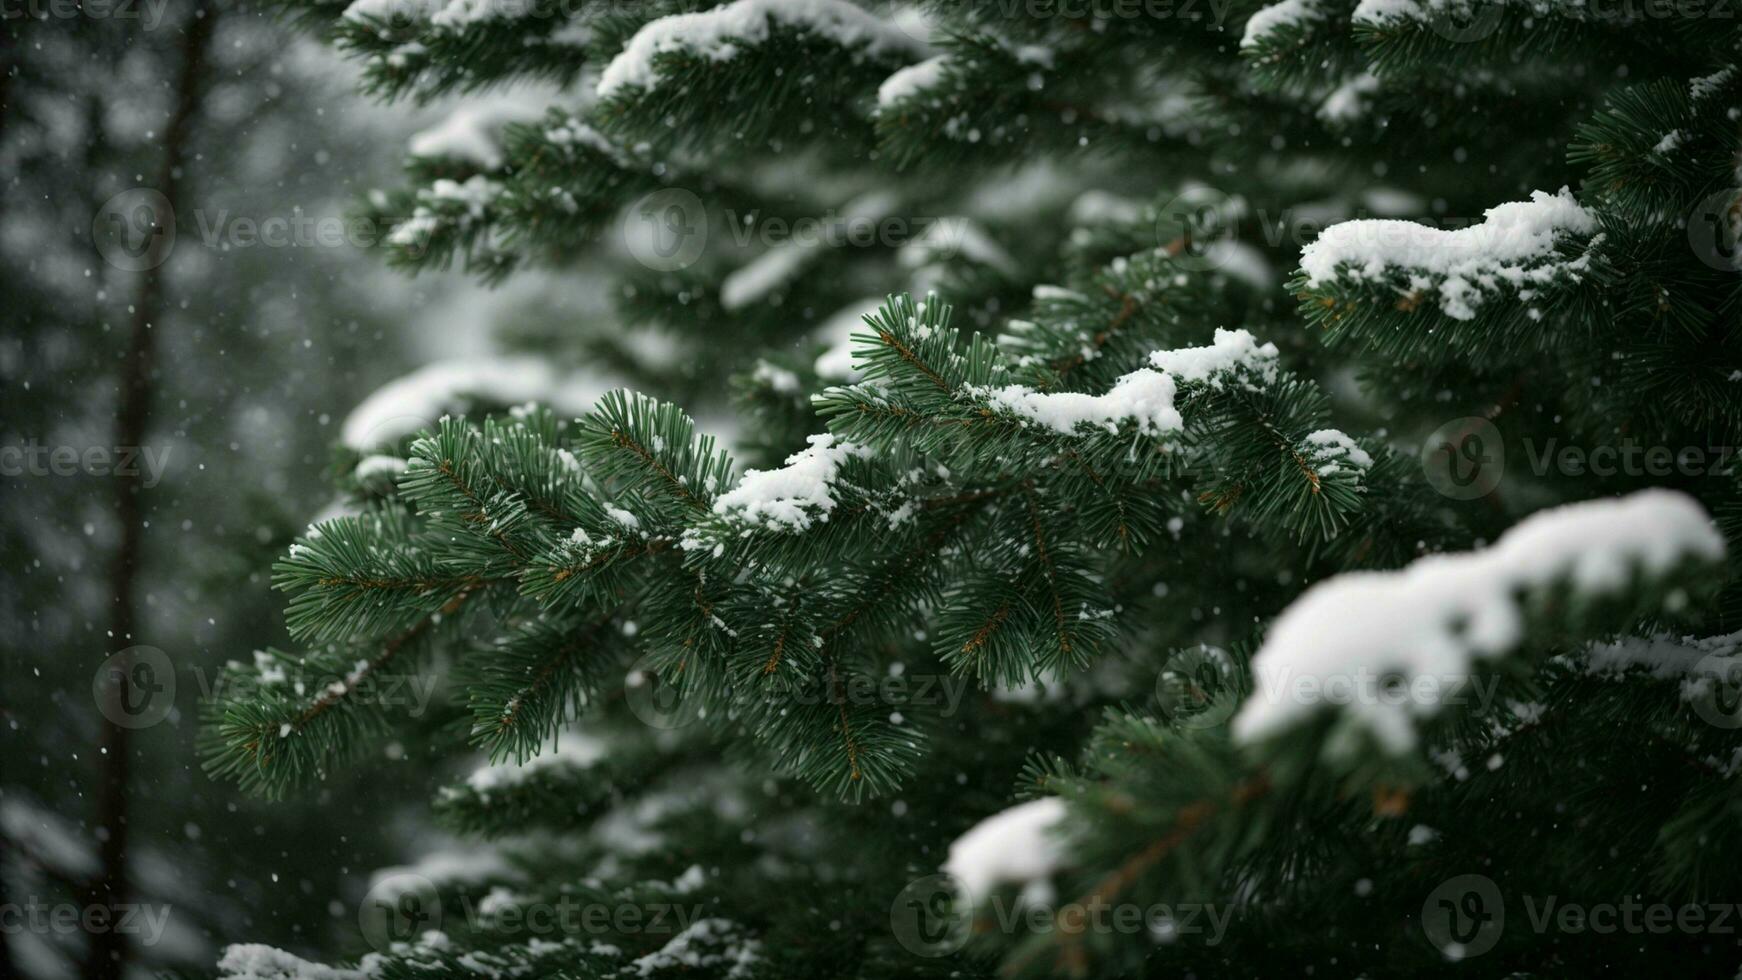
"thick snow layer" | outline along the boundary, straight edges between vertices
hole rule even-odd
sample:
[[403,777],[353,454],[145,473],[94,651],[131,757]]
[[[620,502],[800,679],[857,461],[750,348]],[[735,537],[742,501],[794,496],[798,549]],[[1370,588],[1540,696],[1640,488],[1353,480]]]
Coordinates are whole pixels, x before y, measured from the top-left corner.
[[519,99],[496,99],[463,103],[452,111],[438,124],[414,134],[409,140],[408,149],[413,156],[424,158],[449,158],[471,163],[486,170],[495,170],[503,164],[502,131],[507,124],[537,118],[542,108]]
[[1272,343],[1259,344],[1249,331],[1219,328],[1214,331],[1212,344],[1208,346],[1151,352],[1149,359],[1153,367],[1166,372],[1181,381],[1218,383],[1220,379],[1242,369],[1252,372],[1267,383],[1274,381],[1277,370],[1278,348]]
[[832,382],[852,383],[860,380],[862,374],[853,365],[852,333],[872,331],[864,322],[864,316],[877,311],[884,301],[880,298],[870,297],[851,304],[834,313],[813,331],[812,339],[827,346],[827,350],[817,358],[814,368],[819,378]]
[[442,9],[449,0],[356,0],[347,7],[342,16],[344,20],[357,21],[372,19],[387,21],[427,20]]
[[1057,797],[1045,797],[1004,810],[981,821],[952,843],[943,870],[957,879],[970,902],[979,902],[989,897],[993,888],[1002,884],[1016,884],[1027,890],[1034,887],[1048,888],[1048,880],[1063,864],[1061,841],[1049,831],[1063,823],[1066,813],[1065,803]]
[[226,948],[217,965],[220,975],[227,980],[366,980],[374,971],[363,969],[340,969],[304,960],[288,952],[263,944],[233,944]]
[[1118,379],[1107,393],[1099,396],[1072,392],[1043,393],[1023,385],[1011,385],[995,389],[978,389],[973,391],[997,409],[1065,434],[1075,433],[1079,426],[1092,426],[1116,433],[1121,423],[1132,420],[1143,435],[1163,435],[1178,431],[1184,422],[1174,405],[1176,383],[1170,375],[1148,369],[1141,369]]
[[1586,258],[1563,262],[1552,260],[1554,245],[1567,235],[1591,235],[1598,229],[1595,217],[1578,203],[1565,187],[1557,194],[1535,191],[1528,201],[1511,202],[1488,209],[1481,224],[1454,230],[1443,230],[1407,221],[1387,219],[1352,220],[1333,225],[1302,251],[1301,266],[1311,287],[1341,280],[1358,281],[1379,279],[1394,271],[1412,274],[1417,288],[1437,288],[1440,308],[1448,315],[1461,320],[1472,319],[1485,294],[1503,284],[1522,287],[1545,283],[1562,274],[1584,269]]
[[1366,113],[1370,96],[1381,88],[1379,79],[1370,72],[1364,71],[1347,79],[1329,94],[1319,106],[1317,114],[1320,119],[1333,124],[1344,124],[1358,119]]
[[757,940],[740,938],[738,928],[732,921],[722,918],[709,918],[696,921],[672,938],[660,949],[639,958],[625,968],[625,973],[646,978],[656,972],[679,970],[704,971],[711,976],[721,976],[728,980],[750,976],[755,965],[761,958],[761,945]]
[[947,56],[939,55],[905,67],[890,75],[879,87],[877,99],[879,108],[884,109],[901,100],[906,99],[936,86],[943,77]]
[[1607,674],[1624,672],[1630,668],[1640,668],[1659,678],[1695,676],[1703,662],[1709,668],[1722,661],[1727,667],[1742,647],[1742,632],[1707,637],[1680,637],[1663,633],[1646,636],[1631,636],[1590,644],[1585,651],[1585,667],[1591,674]]
[[1184,422],[1173,403],[1179,381],[1219,384],[1239,370],[1267,381],[1275,379],[1277,350],[1274,344],[1259,345],[1248,331],[1216,329],[1214,342],[1210,346],[1152,352],[1150,360],[1155,369],[1140,369],[1118,379],[1107,393],[1099,396],[1073,392],[1039,392],[1025,385],[1011,385],[996,389],[978,388],[969,390],[998,409],[1067,435],[1086,425],[1116,433],[1123,422],[1134,422],[1142,435],[1157,436],[1180,431]]
[[844,0],[739,0],[733,3],[701,12],[667,16],[645,24],[601,74],[596,91],[600,98],[608,98],[632,86],[650,90],[658,84],[653,59],[660,54],[683,51],[721,61],[732,60],[743,46],[765,43],[774,24],[822,35],[857,55],[884,58],[922,58],[930,53],[927,46],[888,22]]
[[[1279,734],[1335,699],[1391,753],[1407,752],[1416,742],[1414,718],[1431,716],[1470,675],[1478,658],[1498,657],[1522,641],[1524,624],[1516,594],[1565,580],[1581,595],[1613,594],[1628,587],[1632,568],[1659,575],[1690,559],[1717,561],[1724,555],[1723,540],[1698,504],[1680,493],[1650,489],[1621,499],[1600,500],[1542,511],[1518,523],[1486,550],[1424,558],[1399,571],[1343,574],[1314,586],[1281,613],[1252,662],[1257,688],[1233,721],[1235,737],[1248,742]],[[1361,697],[1366,680],[1393,676],[1401,682],[1376,697]]]
[[510,762],[482,766],[471,773],[466,781],[470,788],[482,794],[519,785],[535,773],[552,768],[586,768],[606,756],[607,745],[598,738],[568,731],[541,750],[540,754],[521,764]]
[[729,273],[721,282],[720,301],[723,310],[734,312],[748,307],[781,286],[795,278],[814,254],[814,248],[794,242],[787,242],[771,249],[745,265]]
[[1241,49],[1257,45],[1271,32],[1283,26],[1298,24],[1323,18],[1323,12],[1310,0],[1284,0],[1260,9],[1247,21],[1240,44]]
[[788,457],[783,468],[768,470],[747,470],[735,489],[717,498],[713,506],[715,513],[729,517],[739,524],[789,531],[804,531],[815,521],[827,521],[836,503],[832,495],[832,486],[840,466],[852,455],[863,453],[858,447],[837,441],[831,433],[808,436],[809,447]]
[[585,375],[561,376],[541,359],[525,357],[437,362],[386,384],[361,402],[344,422],[340,436],[344,445],[360,452],[386,448],[423,428],[433,428],[440,417],[478,399],[502,405],[538,402],[564,414],[578,415],[590,410],[595,400],[612,386]]

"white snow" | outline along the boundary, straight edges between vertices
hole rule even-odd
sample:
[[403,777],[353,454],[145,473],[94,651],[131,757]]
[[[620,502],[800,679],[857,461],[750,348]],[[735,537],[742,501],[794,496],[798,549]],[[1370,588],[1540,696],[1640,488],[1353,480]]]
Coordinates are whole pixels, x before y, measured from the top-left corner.
[[607,755],[607,745],[598,738],[573,732],[566,732],[552,743],[541,749],[540,753],[522,764],[507,762],[482,766],[472,772],[465,781],[470,788],[482,794],[519,785],[537,772],[554,768],[587,768]]
[[346,20],[357,22],[369,18],[386,21],[426,20],[442,8],[449,0],[356,0],[347,7],[342,16]]
[[733,312],[746,308],[796,276],[813,254],[812,247],[789,242],[771,249],[745,265],[729,273],[721,283],[720,302],[723,309]]
[[1728,66],[1712,74],[1694,79],[1690,84],[1690,95],[1692,100],[1696,102],[1708,97],[1719,90],[1731,80],[1736,70],[1734,66]]
[[683,51],[724,62],[737,56],[741,45],[758,45],[767,41],[774,24],[827,37],[857,58],[922,58],[929,54],[928,46],[880,18],[844,0],[739,0],[727,5],[700,12],[662,17],[643,26],[601,74],[596,91],[600,98],[609,98],[628,88],[654,89],[659,81],[653,64],[656,55]]
[[879,86],[877,100],[879,109],[885,109],[897,102],[914,96],[935,86],[943,79],[947,55],[939,55],[905,67],[892,74]]
[[1283,0],[1278,3],[1260,9],[1247,21],[1240,43],[1240,48],[1249,48],[1258,44],[1271,32],[1283,26],[1298,24],[1323,18],[1323,12],[1310,0]]
[[871,331],[864,321],[864,315],[877,311],[883,302],[881,298],[871,297],[850,304],[833,314],[811,333],[814,341],[828,345],[828,349],[816,359],[814,368],[818,376],[824,380],[851,383],[858,381],[862,375],[853,365],[852,333]]
[[783,394],[797,394],[802,387],[799,377],[793,372],[773,364],[765,360],[759,359],[752,374],[752,380],[768,385],[771,390]]
[[624,970],[645,978],[656,971],[678,968],[690,970],[707,970],[710,975],[720,975],[729,980],[750,976],[752,967],[761,959],[761,943],[752,939],[739,939],[737,925],[724,917],[697,920],[666,943],[661,949],[636,959]]
[[[1424,22],[1437,16],[1458,15],[1469,15],[1474,0],[1360,0],[1351,16],[1351,23],[1379,26],[1411,21]],[[1547,5],[1539,0],[1530,0],[1528,6],[1545,10]]]
[[1321,476],[1328,476],[1341,472],[1345,463],[1354,469],[1364,471],[1372,465],[1372,457],[1349,436],[1337,429],[1321,429],[1307,435],[1304,440],[1309,446],[1315,471]]
[[381,454],[370,454],[360,459],[353,471],[354,477],[361,481],[383,478],[390,480],[406,470],[407,464],[405,460],[396,456]]
[[1334,124],[1351,123],[1365,114],[1371,95],[1380,89],[1380,80],[1370,72],[1364,71],[1347,79],[1329,94],[1318,107],[1317,114],[1321,120]]
[[373,972],[362,969],[342,969],[304,960],[288,952],[263,944],[234,944],[226,947],[216,967],[224,980],[366,980]]
[[1258,344],[1251,332],[1241,329],[1216,328],[1212,344],[1208,346],[1151,352],[1149,359],[1153,367],[1165,371],[1180,381],[1221,383],[1221,379],[1242,371],[1249,371],[1268,383],[1274,381],[1277,371],[1278,350],[1274,343]]
[[1002,884],[1022,885],[1026,896],[1040,900],[1050,886],[1049,878],[1064,864],[1061,840],[1050,832],[1064,823],[1066,806],[1059,797],[1046,797],[1008,808],[981,821],[952,843],[942,871],[957,878],[969,902],[978,903],[988,898],[995,887]]
[[496,170],[503,164],[502,131],[507,124],[536,118],[541,110],[519,99],[498,99],[462,103],[436,125],[418,132],[409,139],[408,150],[414,156],[424,158],[448,158],[468,162],[486,170]]
[[1589,644],[1584,652],[1586,669],[1593,674],[1615,674],[1636,666],[1659,678],[1695,676],[1697,667],[1711,658],[1733,659],[1742,645],[1742,631],[1710,637],[1676,636],[1665,632],[1645,636],[1631,636]]
[[718,498],[713,505],[714,513],[727,517],[736,524],[795,532],[804,531],[817,521],[826,522],[836,503],[832,495],[832,485],[842,464],[852,455],[863,455],[865,451],[848,443],[838,442],[832,434],[816,434],[808,437],[809,447],[788,457],[784,467],[771,470],[748,470],[734,489]]
[[1140,200],[1113,194],[1100,189],[1093,189],[1083,193],[1072,202],[1069,209],[1069,220],[1074,225],[1113,224],[1135,223],[1144,219],[1146,212],[1145,203]]
[[1447,315],[1460,320],[1472,319],[1485,294],[1503,284],[1527,286],[1551,281],[1560,275],[1584,270],[1587,257],[1558,262],[1551,258],[1555,244],[1568,235],[1590,235],[1598,229],[1595,217],[1578,203],[1565,187],[1558,194],[1534,191],[1528,201],[1511,202],[1487,209],[1483,223],[1457,230],[1443,230],[1412,222],[1392,219],[1362,219],[1332,225],[1302,251],[1301,266],[1310,287],[1341,280],[1375,280],[1395,271],[1411,273],[1415,289],[1437,288],[1440,307]]
[[480,400],[505,405],[536,401],[562,414],[584,414],[610,386],[588,375],[560,375],[543,359],[528,357],[502,357],[435,362],[382,386],[357,406],[345,421],[340,434],[343,444],[360,452],[391,447],[401,439],[424,428],[432,428],[443,414],[463,409],[469,402]]
[[1023,385],[1010,385],[995,389],[969,388],[970,393],[980,396],[997,409],[1065,434],[1075,433],[1079,426],[1093,426],[1116,434],[1121,423],[1128,420],[1136,423],[1139,432],[1145,435],[1165,435],[1182,429],[1183,420],[1173,403],[1177,385],[1170,375],[1148,369],[1140,369],[1118,379],[1108,393],[1098,396],[1072,392],[1043,393]]
[[1651,489],[1624,498],[1600,500],[1541,511],[1518,523],[1486,550],[1422,558],[1402,570],[1338,575],[1311,588],[1280,614],[1252,662],[1257,688],[1233,722],[1235,738],[1249,742],[1279,734],[1328,704],[1327,687],[1346,690],[1358,678],[1397,676],[1397,696],[1344,698],[1343,710],[1393,754],[1409,750],[1417,742],[1413,719],[1438,713],[1441,697],[1469,678],[1477,659],[1501,656],[1523,640],[1523,613],[1516,596],[1564,580],[1580,595],[1613,594],[1629,587],[1631,568],[1661,575],[1690,558],[1717,562],[1724,554],[1723,540],[1698,504],[1680,493]]
[[[897,260],[906,269],[919,270],[944,260],[958,257],[1012,276],[1017,272],[1015,260],[978,223],[967,217],[950,216],[936,219],[928,224],[921,233],[898,249]],[[916,281],[914,292],[923,294],[935,291],[936,282]]]
[[1106,394],[1097,396],[1073,392],[1039,392],[1025,385],[1010,385],[994,389],[970,386],[968,393],[983,398],[995,408],[1065,434],[1075,433],[1081,425],[1116,433],[1123,422],[1133,421],[1142,435],[1155,436],[1178,432],[1184,423],[1173,403],[1178,381],[1220,384],[1237,373],[1253,375],[1267,382],[1275,378],[1277,350],[1273,343],[1259,345],[1248,331],[1218,328],[1211,346],[1152,352],[1149,358],[1154,369],[1146,368],[1121,376]]
[[862,228],[874,226],[888,216],[899,202],[889,193],[873,191],[855,197],[842,206],[838,215],[831,212],[828,220],[817,225],[814,232],[779,242],[757,258],[728,274],[721,283],[720,302],[725,311],[733,312],[748,307],[797,276],[811,260],[825,248],[838,247],[852,241]]

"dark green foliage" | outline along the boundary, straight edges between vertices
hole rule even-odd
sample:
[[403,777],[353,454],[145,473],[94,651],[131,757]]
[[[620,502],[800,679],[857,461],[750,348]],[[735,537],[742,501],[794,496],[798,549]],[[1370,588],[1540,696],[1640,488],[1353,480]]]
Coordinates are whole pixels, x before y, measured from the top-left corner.
[[[1579,5],[1506,3],[1354,23],[1354,3],[1308,3],[1309,15],[1240,44],[1252,3],[1197,16],[1071,17],[1001,3],[934,4],[937,83],[878,106],[877,83],[904,63],[782,21],[723,56],[679,47],[653,57],[651,82],[508,134],[498,192],[477,212],[431,197],[432,263],[461,254],[492,276],[519,262],[597,261],[613,272],[620,320],[666,328],[688,345],[669,400],[616,390],[570,426],[540,412],[446,422],[414,443],[406,471],[370,513],[323,526],[279,567],[297,635],[379,652],[436,619],[469,642],[444,645],[472,742],[495,759],[524,761],[576,726],[611,733],[604,760],[539,764],[505,790],[453,787],[436,804],[450,826],[506,839],[517,829],[551,829],[581,856],[515,879],[533,890],[649,888],[697,864],[739,950],[762,943],[753,976],[1449,975],[1469,966],[1423,931],[1423,901],[1442,881],[1480,872],[1504,891],[1584,902],[1734,900],[1735,733],[1704,718],[1697,654],[1734,649],[1739,497],[1728,461],[1691,471],[1575,470],[1556,451],[1734,445],[1742,278],[1733,265],[1739,127],[1735,24],[1601,18]],[[1302,591],[1338,574],[1444,569],[1444,553],[1481,550],[1528,512],[1669,486],[1718,516],[1731,559],[1664,532],[1662,563],[1633,561],[1602,582],[1567,568],[1522,583],[1485,610],[1519,625],[1500,642],[1420,591],[1419,621],[1470,643],[1459,681],[1482,696],[1412,716],[1407,747],[1384,742],[1354,712],[1323,704],[1266,738],[1235,738],[1226,719],[1262,694],[1254,658]],[[907,955],[888,914],[904,887],[946,864],[951,840],[1016,799],[1064,801],[1054,904],[1212,905],[1227,917],[1211,943],[1179,922],[1112,933],[997,922],[1024,887],[1009,882],[956,907],[979,927],[962,952],[935,963]],[[718,248],[680,270],[628,269],[596,248],[625,208],[661,187],[697,191],[710,234],[887,195],[885,213],[969,219],[986,238],[813,247],[753,302],[727,302],[727,278],[789,242]],[[1357,257],[1322,278],[1294,271],[1322,226],[1381,215],[1413,244],[1478,224],[1487,209],[1567,186],[1581,218],[1502,275]],[[268,793],[311,779],[387,720],[359,709],[265,756],[266,733],[309,707],[246,677],[214,711],[211,768]],[[1571,937],[1511,928],[1475,972],[1587,972],[1650,961],[1639,937]],[[1429,433],[1480,421],[1510,449],[1503,482],[1464,496],[1437,478]],[[854,334],[852,379],[818,377],[816,325],[868,293],[890,297]],[[679,405],[706,404],[730,376],[751,458],[734,461]],[[1682,933],[1663,940],[1664,966],[1732,970],[1721,945]],[[1644,638],[1676,669],[1592,668],[1602,643]],[[660,8],[601,18],[595,60],[613,57]],[[1007,172],[1029,156],[1071,175],[1067,194]],[[1248,354],[1194,373],[1198,357],[1247,329]],[[525,943],[486,928],[463,940],[523,960]],[[1410,611],[1347,609],[1389,638]],[[576,949],[559,955],[577,976],[622,965]],[[662,831],[645,852],[621,837],[629,819]],[[420,185],[471,175],[415,168]],[[660,944],[613,936],[638,957]]]

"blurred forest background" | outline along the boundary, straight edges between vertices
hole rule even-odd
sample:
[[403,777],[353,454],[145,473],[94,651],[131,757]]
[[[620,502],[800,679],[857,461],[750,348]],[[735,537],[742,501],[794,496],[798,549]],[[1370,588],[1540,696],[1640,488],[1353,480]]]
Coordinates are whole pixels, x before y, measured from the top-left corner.
[[[223,943],[241,936],[303,952],[325,949],[352,932],[368,872],[429,846],[425,801],[427,745],[411,739],[389,745],[378,764],[349,769],[315,795],[269,804],[201,773],[194,748],[200,702],[224,663],[284,637],[283,598],[270,589],[270,565],[333,493],[321,475],[348,463],[335,448],[348,411],[385,382],[437,361],[484,359],[528,339],[548,350],[564,326],[594,315],[584,277],[524,277],[495,292],[453,273],[406,278],[373,255],[370,228],[342,220],[371,187],[396,180],[408,142],[434,127],[513,115],[516,93],[500,91],[467,103],[385,108],[358,95],[355,65],[259,9],[154,2],[103,6],[24,2],[7,5],[0,40],[0,172],[6,183],[0,210],[0,386],[0,566],[0,902],[28,911],[118,897],[170,913],[160,937],[135,936],[129,974],[209,969]],[[0,976],[105,975],[110,948],[77,928],[0,930]],[[147,714],[108,724],[99,708],[109,657],[128,649],[134,661],[168,665],[174,681],[135,673],[158,699]],[[137,227],[146,191],[164,194],[175,215],[172,245],[159,228]],[[423,719],[431,739],[446,729],[435,705]],[[138,477],[112,473],[137,448]],[[116,842],[105,820],[124,819],[126,839]]]

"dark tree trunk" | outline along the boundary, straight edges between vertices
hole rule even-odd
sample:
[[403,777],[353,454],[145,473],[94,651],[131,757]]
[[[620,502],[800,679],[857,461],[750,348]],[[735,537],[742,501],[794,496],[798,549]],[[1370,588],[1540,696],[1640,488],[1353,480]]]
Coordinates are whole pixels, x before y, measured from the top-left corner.
[[[128,778],[131,751],[129,729],[110,720],[129,695],[130,664],[119,663],[106,690],[112,708],[102,714],[97,761],[100,768],[96,796],[100,875],[92,890],[91,903],[114,909],[132,900],[128,874]],[[152,393],[152,372],[158,322],[165,308],[162,267],[140,271],[130,324],[129,344],[121,370],[115,437],[116,447],[142,447],[147,434]],[[172,114],[163,136],[163,158],[155,187],[173,209],[183,203],[183,178],[191,132],[201,97],[209,45],[217,15],[202,3],[196,6],[183,28],[181,63]],[[113,601],[109,631],[111,642],[122,649],[133,646],[138,615],[135,588],[143,544],[141,484],[138,477],[117,480],[116,509],[121,538],[110,572]],[[116,980],[123,975],[131,952],[127,936],[109,928],[91,935],[85,974],[94,980]],[[173,222],[173,214],[159,217]]]

